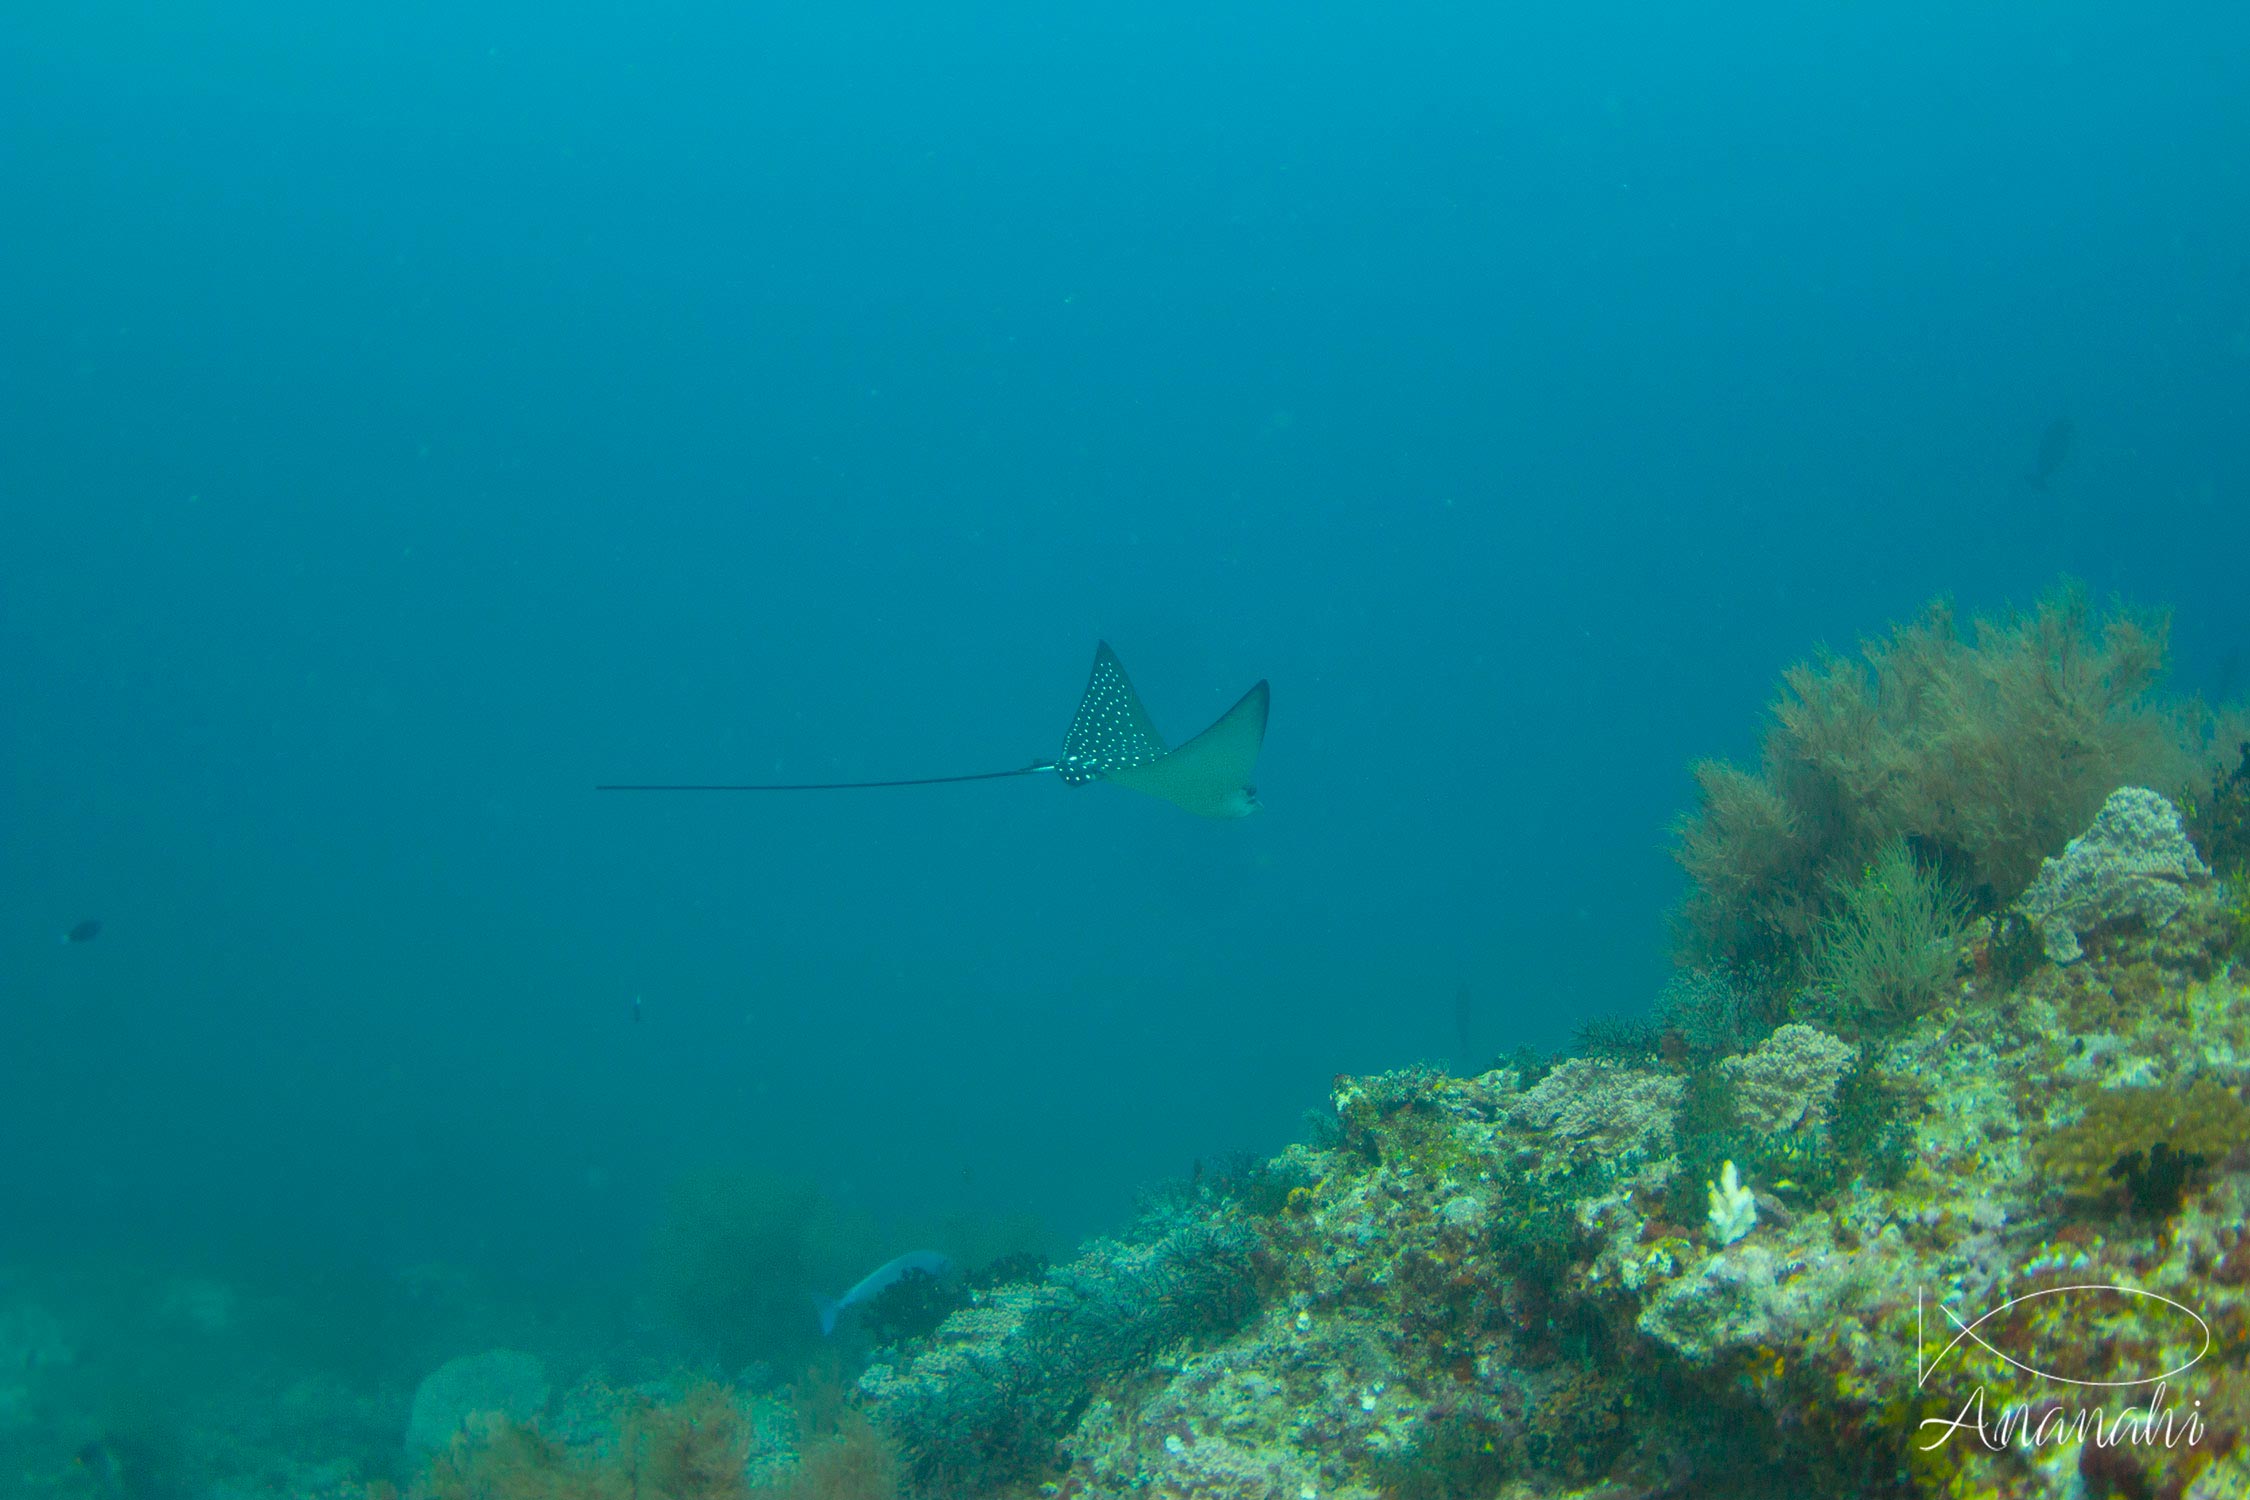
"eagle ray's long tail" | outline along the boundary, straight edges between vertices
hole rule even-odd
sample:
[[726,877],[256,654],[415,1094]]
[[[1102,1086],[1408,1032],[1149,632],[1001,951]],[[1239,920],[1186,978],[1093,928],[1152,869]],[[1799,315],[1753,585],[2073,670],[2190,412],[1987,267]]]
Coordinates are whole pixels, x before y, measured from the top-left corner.
[[959,783],[1011,778],[1053,771],[1057,767],[1051,763],[1038,763],[1015,769],[972,774],[910,779],[832,783],[762,784],[604,784],[595,786],[597,791],[767,792],[790,792],[869,789]]

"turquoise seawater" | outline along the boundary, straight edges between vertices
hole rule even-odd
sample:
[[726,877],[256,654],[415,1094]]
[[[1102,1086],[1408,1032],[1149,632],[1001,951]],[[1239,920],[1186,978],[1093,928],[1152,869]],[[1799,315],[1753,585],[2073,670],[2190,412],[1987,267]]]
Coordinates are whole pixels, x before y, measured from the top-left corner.
[[[1123,1302],[1253,1316],[1186,1270],[1250,1252],[1180,1227],[1218,1201],[1284,1221],[1321,1185],[1257,1165],[1337,1127],[1331,1080],[1583,1049],[1588,1022],[1646,1014],[1675,975],[1676,835],[1707,756],[1752,764],[1783,669],[1954,600],[1962,621],[2031,606],[2064,579],[2170,617],[2165,694],[2240,700],[2250,680],[2250,17],[2220,5],[1544,6],[395,3],[380,7],[92,3],[0,17],[0,1496],[210,1500],[415,1491],[459,1421],[407,1437],[433,1371],[499,1349],[536,1362],[471,1369],[551,1442],[617,1442],[631,1404],[736,1403],[754,1480],[833,1418],[885,1334],[920,1325],[915,1275],[844,1295],[900,1253],[943,1252],[943,1297],[983,1299],[1136,1224],[1171,1226],[1104,1271]],[[615,794],[597,784],[919,781],[1046,765],[1091,745],[1111,772],[846,791]],[[1261,755],[1240,719],[1195,776],[1147,769],[1265,682],[1272,698]],[[1319,1494],[1422,1494],[1342,1438]],[[1099,642],[1129,669],[1146,727],[1114,684],[1066,746]],[[1120,1339],[1110,1380],[1198,1336],[1169,1324]],[[1104,1409],[1046,1392],[1038,1419],[1094,1444]],[[1007,1481],[1111,1493],[1066,1457]],[[850,1304],[823,1338],[815,1296]]]

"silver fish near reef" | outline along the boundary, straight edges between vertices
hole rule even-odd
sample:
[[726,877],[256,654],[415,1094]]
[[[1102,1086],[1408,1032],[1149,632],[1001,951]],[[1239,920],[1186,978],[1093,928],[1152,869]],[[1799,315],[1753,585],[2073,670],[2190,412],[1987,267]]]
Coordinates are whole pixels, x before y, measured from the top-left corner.
[[890,1287],[912,1275],[922,1275],[932,1279],[943,1278],[954,1266],[948,1257],[933,1251],[914,1251],[898,1256],[870,1273],[836,1300],[817,1299],[822,1335],[832,1334],[840,1314],[846,1309],[870,1303]]

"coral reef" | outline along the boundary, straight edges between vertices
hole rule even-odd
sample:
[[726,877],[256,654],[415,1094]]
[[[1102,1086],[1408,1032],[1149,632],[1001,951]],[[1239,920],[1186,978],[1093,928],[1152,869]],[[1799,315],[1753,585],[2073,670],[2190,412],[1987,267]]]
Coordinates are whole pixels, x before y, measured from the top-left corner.
[[2058,963],[2074,962],[2082,955],[2082,935],[2128,920],[2162,928],[2186,906],[2186,887],[2209,879],[2211,872],[2190,842],[2176,809],[2159,794],[2141,787],[2121,787],[2107,798],[2089,829],[2071,840],[2060,857],[2047,859],[2021,901],[2022,911],[2040,928],[2047,957]]
[[[1426,1069],[1336,1082],[1336,1130],[1274,1162],[1282,1203],[1213,1194],[1174,1200],[1163,1232],[1132,1246],[1095,1246],[1063,1275],[982,1293],[926,1339],[900,1343],[861,1382],[862,1405],[900,1444],[907,1489],[915,1495],[1370,1500],[1428,1497],[1843,1494],[2057,1500],[2104,1493],[2208,1499],[2250,1487],[2250,1180],[2239,1144],[2250,1131],[2250,997],[2221,957],[2217,891],[2200,887],[2166,928],[2122,928],[2069,967],[2035,962],[2012,982],[1964,968],[1923,1011],[1857,1043],[1798,1022],[1720,1058],[1565,1059],[1533,1080],[1511,1067],[1464,1079]],[[2163,1376],[2169,1388],[2071,1384]],[[2106,1444],[2086,1434],[2101,1426],[2149,1437]]]
[[[1863,1495],[2072,1500],[2104,1494],[2207,1500],[2250,1491],[2250,1012],[2220,884],[2189,884],[2171,921],[2112,925],[2074,963],[1965,961],[1913,1016],[1853,1039],[1804,1022],[1742,1027],[1734,1042],[1453,1077],[1430,1067],[1335,1081],[1326,1130],[1266,1162],[1229,1159],[1148,1197],[1136,1229],[1052,1265],[1025,1256],[871,1317],[880,1346],[863,1370],[832,1344],[788,1399],[755,1367],[732,1383],[570,1364],[540,1344],[562,1394],[523,1355],[467,1362],[425,1382],[418,1467],[398,1468],[410,1372],[388,1405],[305,1381],[260,1398],[268,1422],[72,1425],[53,1416],[96,1336],[56,1288],[0,1282],[0,1438],[17,1492],[41,1500],[170,1493],[329,1500],[1273,1500],[1535,1500],[1539,1497]],[[256,1299],[173,1275],[140,1289],[133,1316],[167,1337],[234,1348]],[[337,1456],[283,1463],[258,1452],[292,1444]]]
[[[1843,1495],[2031,1500],[2207,1500],[2250,1493],[2250,907],[2250,761],[2216,781],[2197,711],[2150,701],[2162,629],[2065,595],[1964,637],[1942,607],[1851,661],[1792,671],[1759,771],[1702,767],[1705,806],[1682,830],[1690,958],[1648,1016],[1590,1023],[1564,1058],[1519,1049],[1473,1078],[1426,1066],[1337,1080],[1308,1140],[1267,1161],[1229,1157],[1144,1195],[1137,1225],[1053,1262],[1019,1254],[943,1282],[910,1277],[873,1300],[846,1338],[820,1340],[810,1307],[889,1252],[804,1183],[732,1172],[683,1179],[655,1243],[653,1301],[680,1333],[655,1351],[537,1317],[498,1318],[469,1281],[441,1269],[393,1277],[383,1317],[342,1321],[411,1332],[365,1380],[277,1369],[259,1300],[220,1278],[171,1272],[98,1295],[0,1274],[0,1489],[36,1500],[187,1494],[259,1500],[1405,1500]],[[96,1400],[93,1362],[124,1346],[180,1392],[227,1368],[254,1402]],[[430,1368],[451,1351],[517,1340],[532,1329],[541,1357],[500,1350]]]

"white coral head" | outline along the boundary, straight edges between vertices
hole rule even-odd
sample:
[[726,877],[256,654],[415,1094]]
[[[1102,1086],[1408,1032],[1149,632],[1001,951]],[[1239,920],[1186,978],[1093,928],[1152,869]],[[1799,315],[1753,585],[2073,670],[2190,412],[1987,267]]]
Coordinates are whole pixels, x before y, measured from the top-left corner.
[[1712,1242],[1719,1247],[1730,1245],[1746,1236],[1756,1223],[1756,1203],[1753,1195],[1742,1183],[1734,1163],[1729,1159],[1723,1163],[1719,1181],[1707,1183],[1709,1208],[1708,1221]]

